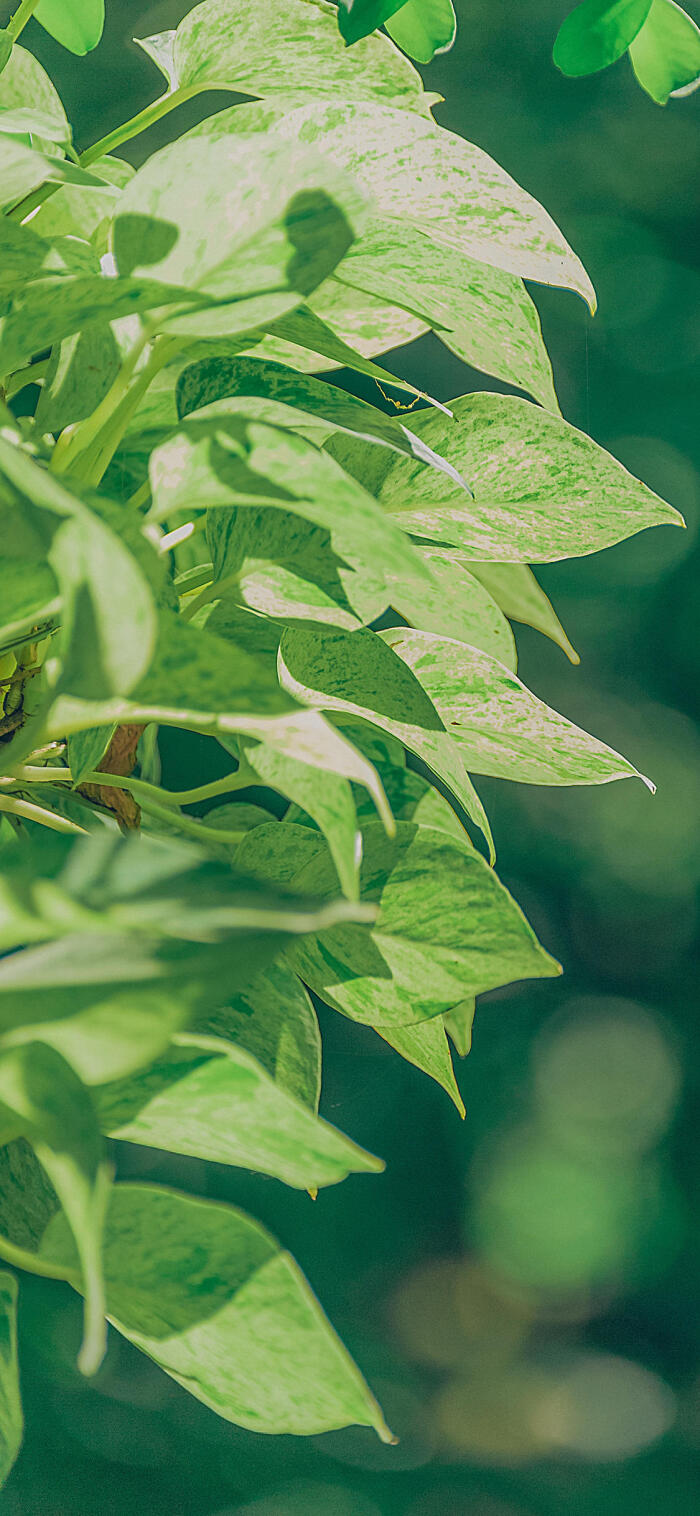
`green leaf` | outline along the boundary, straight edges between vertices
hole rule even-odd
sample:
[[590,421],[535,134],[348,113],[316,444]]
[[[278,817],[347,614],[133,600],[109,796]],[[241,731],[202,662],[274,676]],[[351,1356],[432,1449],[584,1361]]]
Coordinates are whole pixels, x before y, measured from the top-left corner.
[[564,785],[605,783],[621,777],[644,777],[623,757],[561,716],[534,696],[511,671],[475,648],[425,632],[397,629],[379,634],[409,666],[433,702],[471,771],[526,783]]
[[621,57],[643,25],[650,10],[652,0],[584,0],[564,20],[556,38],[553,55],[555,64],[564,73],[570,76],[586,75],[607,67]]
[[36,424],[42,433],[60,432],[65,426],[84,419],[91,414],[111,386],[120,368],[120,351],[112,328],[108,321],[92,323],[53,346],[35,415]]
[[97,176],[82,169],[66,159],[56,157],[25,145],[21,140],[10,134],[2,134],[0,119],[0,205],[7,208],[22,199],[40,184],[46,181],[99,187],[101,182]]
[[3,121],[5,113],[30,110],[51,123],[50,138],[59,142],[71,142],[71,130],[59,95],[49,75],[30,51],[15,43],[7,62],[0,73],[0,132],[8,130]]
[[308,1190],[343,1180],[350,1172],[379,1171],[384,1165],[320,1119],[276,1083],[249,1052],[229,1041],[192,1032],[178,1035],[176,1046],[133,1080],[102,1088],[99,1097],[100,1124],[112,1137],[269,1174],[294,1187]]
[[445,471],[459,485],[465,484],[451,466],[415,437],[407,425],[348,392],[281,364],[254,357],[238,356],[227,359],[214,357],[186,368],[180,375],[176,389],[177,412],[181,418],[219,401],[219,413],[241,413],[252,418],[301,430],[312,440],[320,444],[335,431],[345,431],[370,443],[376,443]]
[[387,22],[386,30],[398,46],[412,58],[422,64],[428,64],[438,54],[448,51],[454,44],[457,28],[457,22],[452,0],[407,0]]
[[94,49],[100,41],[104,25],[104,0],[40,0],[34,13],[36,20],[64,47],[73,53],[82,56]]
[[[0,1032],[5,1046],[37,1040],[54,1045],[91,1085],[130,1075],[164,1051],[174,1033],[236,991],[246,991],[257,973],[284,947],[288,933],[313,929],[326,916],[357,914],[357,908],[337,900],[330,906],[302,900],[233,873],[230,866],[214,862],[189,843],[118,837],[111,832],[76,844],[54,837],[36,850],[23,848],[12,870],[7,865],[0,881],[0,947],[8,954],[0,960]],[[259,1038],[249,1049],[266,1066]],[[273,1025],[269,993],[261,1002]]]
[[512,670],[517,666],[515,644],[508,622],[483,584],[469,570],[470,566],[459,554],[436,547],[420,547],[419,551],[429,565],[432,581],[403,583],[397,579],[390,582],[391,602],[408,622],[424,631],[440,633],[457,639],[489,654]]
[[[594,308],[595,296],[587,274],[547,212],[484,151],[418,115],[375,104],[326,104],[319,102],[280,115],[268,140],[277,137],[318,148],[326,158],[354,176],[372,202],[372,228],[375,237],[396,240],[397,222],[424,233],[433,243],[520,277],[575,290]],[[257,106],[243,106],[230,113],[239,119],[230,123],[235,131],[258,130]]]
[[308,994],[293,971],[281,959],[263,969],[225,1006],[219,1008],[195,1023],[197,1031],[221,1037],[247,1050],[279,1086],[314,1113],[318,1111],[321,1083],[321,1041],[317,1018]]
[[344,893],[351,899],[357,899],[359,871],[357,818],[351,787],[347,778],[326,771],[320,781],[318,770],[273,749],[263,743],[253,744],[241,741],[240,748],[242,760],[253,771],[252,781],[274,789],[299,806],[315,821],[327,839]]
[[[367,351],[378,352],[396,344],[392,339],[385,342],[387,309],[371,297],[367,297],[367,310],[360,314],[373,328],[368,340],[346,331],[346,341],[336,328],[345,324],[337,321],[337,300],[330,301],[335,313],[330,324],[323,317],[328,314],[328,292],[333,289],[334,281],[331,277],[313,294],[308,305],[300,306],[288,315],[267,326],[268,336],[262,342],[259,355],[286,362],[301,369],[320,356],[324,363],[313,362],[314,371],[324,367],[345,367],[417,397],[422,393],[415,387],[372,362]],[[422,323],[414,323],[411,335],[421,335]],[[343,286],[336,285],[342,297],[345,293]],[[406,319],[399,312],[403,329]],[[412,340],[399,335],[398,341]],[[348,300],[343,304],[348,315]],[[376,329],[379,317],[379,337]],[[356,312],[356,298],[353,303]]]
[[17,502],[16,516],[22,510],[31,517],[36,506],[47,521],[46,532],[53,530],[48,556],[63,598],[62,686],[87,697],[103,697],[128,691],[143,674],[150,661],[156,633],[155,611],[151,591],[134,557],[113,532],[61,482],[22,451],[0,437],[0,471]]
[[[395,325],[399,306],[405,311],[406,334],[398,340],[410,340],[414,334],[410,324],[417,315],[432,327],[440,341],[469,365],[528,392],[546,408],[558,411],[550,361],[542,336],[538,312],[519,277],[438,244],[416,227],[404,222],[369,226],[354,244],[330,285],[341,282],[349,298],[352,289],[373,293],[395,304],[374,313],[374,328],[386,349],[397,344]],[[324,284],[315,299],[330,287]]]
[[23,1418],[20,1391],[17,1349],[17,1280],[13,1274],[2,1271],[0,1275],[0,1488],[4,1485],[19,1453],[23,1434]]
[[[108,226],[121,190],[133,176],[134,168],[124,160],[109,155],[99,159],[100,183],[87,187],[71,184],[62,185],[49,199],[44,202],[32,218],[32,228],[48,238],[67,235],[76,236],[99,243],[99,231]],[[99,245],[98,252],[106,251],[106,246]]]
[[236,506],[276,507],[330,530],[335,552],[376,570],[429,577],[411,543],[366,490],[329,455],[299,435],[213,407],[182,422],[178,433],[153,452],[150,468],[153,520],[172,519],[178,512]]
[[[522,399],[479,393],[450,402],[454,420],[432,411],[413,414],[412,427],[419,435],[469,477],[476,499],[452,488],[443,475],[416,467],[403,458],[392,458],[378,492],[379,501],[405,531],[458,546],[472,558],[499,561],[544,562],[587,554],[622,540],[651,525],[683,524],[679,514],[638,480],[596,443],[567,423]],[[343,463],[348,451],[343,438],[333,450]]]
[[12,1136],[25,1135],[54,1186],[74,1238],[80,1263],[81,1285],[85,1298],[85,1329],[79,1364],[85,1375],[97,1372],[106,1348],[105,1302],[101,1263],[101,1232],[110,1181],[93,1103],[81,1081],[59,1053],[39,1041],[0,1053],[0,1110],[18,1125]]
[[548,598],[538,583],[532,571],[527,565],[502,563],[495,564],[473,562],[468,565],[472,573],[484,586],[503,612],[509,619],[524,623],[539,631],[560,646],[574,666],[580,662],[579,656],[573,647]]
[[[226,1419],[260,1432],[312,1434],[353,1423],[373,1426],[386,1441],[390,1437],[375,1401],[334,1333],[298,1267],[261,1226],[232,1207],[145,1185],[123,1184],[115,1187],[105,1229],[104,1260],[109,1315],[115,1326],[198,1399]],[[60,1264],[77,1285],[74,1259],[65,1227],[56,1218],[42,1240],[41,1257]]]
[[355,101],[378,99],[389,101],[405,110],[428,112],[431,97],[424,96],[421,77],[384,36],[365,37],[349,52],[338,32],[338,11],[323,0],[276,0],[273,28],[266,8],[251,4],[232,10],[228,0],[204,0],[181,21],[174,38],[173,56],[178,88],[195,89],[230,89],[242,94],[297,103],[316,96]]
[[630,56],[638,82],[657,103],[665,105],[672,94],[685,90],[700,77],[700,30],[693,19],[672,0],[653,0],[648,16],[630,46]]
[[338,25],[341,34],[347,44],[351,45],[366,37],[379,28],[390,16],[404,5],[405,0],[339,0],[338,15]]
[[[177,141],[153,155],[123,191],[113,229],[114,256],[121,274],[140,274],[168,285],[186,288],[214,309],[163,319],[170,330],[198,336],[221,336],[251,329],[292,309],[333,271],[346,252],[364,218],[364,199],[356,184],[314,152],[295,144],[283,149],[277,139],[249,141],[242,156],[237,138],[192,137]],[[201,228],[207,225],[207,238],[203,246]]]
[[109,747],[116,730],[116,724],[112,723],[104,726],[90,728],[71,734],[68,738],[68,765],[71,771],[74,785],[79,784],[86,774],[98,768],[99,764]]
[[2,579],[2,611],[0,617],[0,646],[11,647],[23,639],[37,627],[47,627],[60,610],[60,599],[55,578],[48,564],[39,560],[2,556],[0,560],[0,575]]
[[13,42],[6,29],[0,30],[0,74],[4,71],[12,54],[13,46]]
[[407,1061],[437,1082],[449,1095],[461,1116],[465,1116],[465,1108],[455,1076],[442,1017],[435,1017],[427,1021],[410,1026],[382,1027],[377,1026],[373,1029]]
[[453,1007],[444,1016],[444,1024],[451,1037],[455,1047],[460,1057],[466,1057],[471,1050],[472,1030],[475,1011],[475,1000],[471,998],[461,1002]]
[[[365,826],[361,882],[361,899],[380,910],[373,924],[347,924],[310,936],[289,950],[288,959],[306,984],[331,1005],[353,1019],[381,1027],[402,1027],[438,1016],[460,1000],[519,978],[551,976],[561,970],[539,944],[522,914],[479,853],[442,831],[399,821],[394,839],[388,839],[376,822]],[[333,890],[333,869],[327,849],[312,837],[302,851],[305,829],[277,821],[248,834],[238,853],[241,866],[269,877],[289,860],[295,887],[309,888],[322,895]]]
[[422,686],[403,662],[375,633],[365,628],[351,633],[338,630],[295,628],[284,631],[280,647],[280,671],[283,685],[301,701],[324,710],[359,717],[397,738],[407,749],[421,759],[446,786],[492,844],[488,822],[467,773],[461,753]]

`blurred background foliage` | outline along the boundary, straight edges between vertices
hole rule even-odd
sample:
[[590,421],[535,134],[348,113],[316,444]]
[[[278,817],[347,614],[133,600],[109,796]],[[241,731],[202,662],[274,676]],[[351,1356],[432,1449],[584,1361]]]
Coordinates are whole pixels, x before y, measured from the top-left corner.
[[[700,1324],[697,967],[700,795],[698,582],[700,286],[697,183],[700,94],[660,110],[637,89],[628,60],[591,79],[568,81],[552,66],[552,42],[566,8],[564,0],[460,0],[456,49],[426,70],[427,86],[446,95],[438,119],[485,148],[548,207],[586,263],[601,300],[595,321],[572,296],[536,290],[564,413],[686,514],[688,532],[654,531],[595,557],[549,567],[540,574],[583,660],[579,670],[535,633],[518,632],[522,677],[540,696],[627,754],[659,787],[655,799],[634,782],[586,792],[482,782],[499,849],[499,870],[566,971],[565,979],[509,989],[479,1002],[472,1053],[459,1070],[468,1116],[463,1125],[444,1095],[363,1028],[326,1014],[323,1114],[389,1162],[380,1178],[352,1177],[313,1202],[269,1179],[127,1148],[122,1171],[249,1206],[290,1246],[379,1394],[401,1443],[386,1449],[369,1432],[349,1431],[306,1441],[250,1435],[218,1420],[116,1336],[96,1382],[87,1386],[75,1369],[81,1306],[67,1289],[25,1276],[21,1293],[22,1362],[28,1424],[27,1445],[4,1496],[3,1516],[470,1516],[689,1516],[700,1509]],[[127,39],[175,25],[188,4],[111,0],[105,41],[88,61],[74,60],[32,25],[23,38],[52,70],[83,146],[151,99],[159,87],[153,67]],[[431,337],[395,353],[393,367],[443,398],[495,384],[469,371]],[[166,782],[181,783],[205,750],[181,733],[164,753]],[[220,103],[207,96],[172,119],[180,128]],[[130,147],[134,163],[166,137],[166,125]]]

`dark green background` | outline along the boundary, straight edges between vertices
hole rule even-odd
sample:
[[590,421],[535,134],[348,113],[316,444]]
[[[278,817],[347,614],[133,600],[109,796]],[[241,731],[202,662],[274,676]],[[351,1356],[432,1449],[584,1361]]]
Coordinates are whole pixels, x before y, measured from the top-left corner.
[[[478,1012],[472,1054],[459,1071],[468,1113],[463,1125],[444,1095],[363,1029],[326,1014],[323,1113],[388,1162],[382,1178],[354,1177],[312,1201],[270,1180],[130,1149],[123,1169],[245,1205],[289,1244],[378,1392],[402,1442],[392,1451],[361,1431],[304,1440],[262,1438],[225,1425],[117,1338],[93,1387],[74,1370],[81,1311],[70,1291],[27,1277],[21,1281],[22,1366],[28,1428],[25,1450],[3,1498],[3,1516],[543,1516],[690,1516],[700,1508],[700,1272],[698,1265],[697,889],[700,866],[697,537],[700,493],[697,439],[700,292],[697,184],[699,95],[661,110],[640,93],[626,61],[590,80],[566,81],[551,64],[551,46],[567,0],[459,0],[460,35],[455,50],[427,70],[427,84],[447,96],[437,118],[487,150],[546,205],[586,263],[601,300],[593,323],[575,296],[537,291],[563,411],[685,513],[689,531],[658,530],[602,555],[545,569],[541,576],[583,658],[579,670],[536,634],[518,634],[522,675],[536,692],[621,750],[658,783],[656,798],[632,781],[590,791],[480,784],[494,824],[501,873],[566,971],[564,979],[487,996]],[[107,0],[109,30],[95,56],[78,62],[31,26],[23,38],[47,64],[62,91],[81,148],[145,104],[159,89],[154,69],[127,40],[174,24],[188,6]],[[431,337],[395,354],[394,367],[444,398],[493,383],[467,370]],[[200,101],[133,146],[134,160],[205,111]],[[172,775],[199,756],[181,745],[165,754]]]

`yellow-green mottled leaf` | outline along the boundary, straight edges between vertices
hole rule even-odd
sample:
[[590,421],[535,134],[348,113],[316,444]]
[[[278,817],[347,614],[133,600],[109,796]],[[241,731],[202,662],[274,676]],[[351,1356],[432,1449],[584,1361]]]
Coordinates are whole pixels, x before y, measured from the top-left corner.
[[641,777],[634,765],[603,743],[571,723],[532,694],[512,672],[485,653],[452,640],[419,631],[395,629],[380,635],[408,665],[434,704],[471,771],[526,783],[565,785],[606,783],[617,778]]
[[579,655],[573,647],[552,605],[537,581],[531,569],[525,564],[493,563],[479,563],[471,562],[468,566],[473,575],[482,583],[502,611],[509,619],[524,623],[539,631],[560,646],[574,665],[580,662]]
[[[354,1423],[373,1426],[386,1441],[390,1437],[376,1402],[328,1322],[298,1267],[260,1225],[232,1207],[145,1185],[116,1185],[105,1225],[104,1262],[109,1317],[116,1327],[193,1395],[226,1419],[260,1432],[312,1434]],[[70,1238],[58,1217],[50,1223],[41,1244],[41,1255],[64,1268],[72,1283],[78,1284]]]
[[[603,449],[571,425],[524,400],[500,395],[472,394],[451,402],[454,420],[434,411],[412,415],[412,428],[468,477],[475,499],[451,489],[443,475],[419,469],[403,458],[392,458],[378,492],[380,502],[405,531],[462,548],[473,559],[514,562],[544,562],[591,553],[658,524],[683,524],[680,516]],[[341,447],[334,450],[344,462]]]

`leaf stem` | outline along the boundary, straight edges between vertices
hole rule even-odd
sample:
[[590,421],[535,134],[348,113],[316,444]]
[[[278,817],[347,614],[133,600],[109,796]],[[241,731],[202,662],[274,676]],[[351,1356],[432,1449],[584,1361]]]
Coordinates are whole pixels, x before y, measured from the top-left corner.
[[67,819],[31,802],[9,795],[0,795],[0,812],[6,812],[28,820],[36,822],[56,831],[73,835],[88,835],[85,829]]
[[72,1282],[72,1274],[64,1268],[43,1259],[38,1255],[13,1243],[4,1236],[0,1236],[0,1258],[12,1266],[32,1273],[42,1277]]
[[21,33],[37,7],[39,0],[21,0],[20,4],[10,20],[6,29],[8,37],[12,43],[16,42]]
[[128,120],[100,139],[80,155],[80,165],[85,168],[150,127],[178,106],[201,92],[201,86],[192,86],[173,90],[160,97]]
[[[117,775],[100,771],[88,771],[79,782],[129,790],[139,799],[152,800],[164,807],[177,807],[191,804],[248,787],[257,781],[253,771],[246,766],[241,766],[238,770],[228,775],[195,788],[178,792],[169,792],[138,778]],[[59,766],[27,766],[16,769],[15,774],[0,782],[7,785],[46,783],[75,783],[70,768]]]

